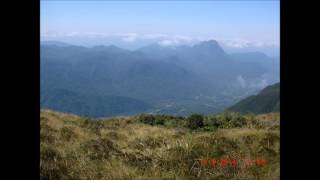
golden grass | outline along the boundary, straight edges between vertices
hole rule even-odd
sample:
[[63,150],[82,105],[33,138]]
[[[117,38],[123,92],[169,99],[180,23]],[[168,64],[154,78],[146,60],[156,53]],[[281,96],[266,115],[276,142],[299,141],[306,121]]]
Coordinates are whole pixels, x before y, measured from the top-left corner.
[[[269,127],[255,128],[250,127],[223,129],[218,129],[214,131],[191,131],[182,127],[178,128],[148,125],[137,122],[135,117],[121,117],[105,119],[101,121],[91,121],[74,115],[43,110],[40,115],[41,119],[41,179],[156,179],[271,179],[279,179],[279,129],[270,129]],[[229,159],[233,158],[238,160],[253,159],[259,157],[269,160],[265,167],[254,167],[248,168],[241,164],[235,168],[206,168],[200,167],[197,159]],[[272,126],[279,121],[278,114],[256,116],[262,121],[274,122],[264,126]]]

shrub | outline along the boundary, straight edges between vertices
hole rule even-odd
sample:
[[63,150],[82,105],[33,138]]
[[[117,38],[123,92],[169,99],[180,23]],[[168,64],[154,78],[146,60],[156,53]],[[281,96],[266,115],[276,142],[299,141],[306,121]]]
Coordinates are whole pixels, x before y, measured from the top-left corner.
[[219,115],[213,116],[208,117],[207,123],[209,127],[210,126],[217,128],[231,128],[242,127],[247,126],[248,122],[247,122],[248,120],[242,115],[238,113],[225,112],[225,113]]
[[249,114],[248,116],[247,114],[247,126],[251,128],[258,128],[262,126],[263,125],[253,114]]
[[236,127],[242,127],[246,125],[246,120],[242,115],[236,114],[232,116],[232,118],[229,123],[229,127],[233,128]]
[[161,116],[156,116],[155,119],[155,124],[160,125],[164,125],[165,123],[165,118]]
[[210,126],[206,126],[202,129],[205,131],[215,131],[216,129],[216,127]]
[[153,115],[149,114],[141,114],[139,118],[140,122],[151,125],[155,125],[155,117]]
[[187,125],[189,128],[194,130],[195,129],[202,128],[204,125],[203,120],[203,116],[199,114],[192,114],[192,115],[188,117],[188,121]]
[[215,116],[209,116],[207,122],[207,126],[215,128],[219,128],[223,126],[223,122],[218,118]]
[[89,127],[91,123],[92,121],[94,121],[89,118],[84,118],[84,120],[82,122],[82,127],[84,128]]

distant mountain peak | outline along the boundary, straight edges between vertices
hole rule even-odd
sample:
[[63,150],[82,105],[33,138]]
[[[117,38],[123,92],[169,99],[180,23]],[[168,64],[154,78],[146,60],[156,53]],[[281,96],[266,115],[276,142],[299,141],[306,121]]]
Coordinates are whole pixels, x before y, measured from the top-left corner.
[[209,41],[204,41],[199,44],[213,45],[219,46],[219,43],[215,40],[207,40]]
[[200,43],[193,46],[196,49],[200,50],[205,51],[216,54],[225,54],[225,51],[224,51],[216,40],[211,40],[207,41],[204,41]]
[[113,52],[121,53],[125,53],[129,52],[128,50],[120,48],[114,45],[97,45],[99,46],[94,46],[90,48],[97,51]]
[[215,40],[207,40],[209,41],[204,41],[197,44],[196,45],[196,46],[200,46],[213,47],[220,47],[219,43]]

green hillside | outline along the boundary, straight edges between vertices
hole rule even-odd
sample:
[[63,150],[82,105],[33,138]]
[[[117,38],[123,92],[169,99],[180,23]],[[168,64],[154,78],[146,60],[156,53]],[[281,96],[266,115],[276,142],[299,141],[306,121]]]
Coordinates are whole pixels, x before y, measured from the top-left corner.
[[[206,116],[194,115],[187,118],[174,116],[160,115],[143,115],[127,117],[118,117],[107,119],[90,119],[68,114],[42,110],[40,116],[40,179],[90,179],[94,180],[143,179],[213,179],[224,180],[249,179],[272,180],[279,179],[280,170],[279,125],[279,113],[259,115],[241,115],[237,113],[228,113]],[[204,160],[217,160],[217,165],[206,164]],[[223,162],[230,161],[237,163],[223,165]],[[266,164],[259,164],[263,159]]]
[[244,99],[227,109],[229,111],[239,112],[244,113],[254,113],[258,114],[260,113],[279,112],[280,110],[280,83],[276,83],[276,84],[268,86],[265,88],[257,95],[250,96]]

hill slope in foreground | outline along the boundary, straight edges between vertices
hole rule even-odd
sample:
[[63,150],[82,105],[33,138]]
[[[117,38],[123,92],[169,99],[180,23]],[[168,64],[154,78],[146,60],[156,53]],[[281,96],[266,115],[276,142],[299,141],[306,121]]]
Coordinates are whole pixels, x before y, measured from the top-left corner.
[[242,115],[234,113],[227,113],[203,117],[203,123],[196,129],[190,129],[188,125],[190,118],[159,115],[144,115],[128,117],[120,117],[109,119],[89,119],[73,115],[42,110],[40,116],[41,129],[40,133],[41,149],[40,175],[42,179],[265,179],[270,180],[279,178],[279,150],[279,113],[256,115]]
[[276,83],[267,87],[260,91],[261,92],[257,95],[250,96],[240,101],[228,109],[228,110],[237,112],[246,113],[262,113],[279,112],[280,110],[280,83]]

